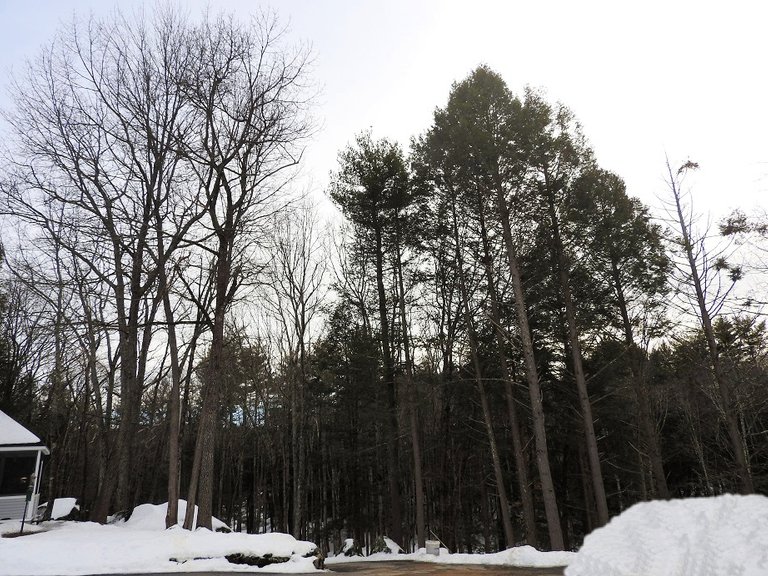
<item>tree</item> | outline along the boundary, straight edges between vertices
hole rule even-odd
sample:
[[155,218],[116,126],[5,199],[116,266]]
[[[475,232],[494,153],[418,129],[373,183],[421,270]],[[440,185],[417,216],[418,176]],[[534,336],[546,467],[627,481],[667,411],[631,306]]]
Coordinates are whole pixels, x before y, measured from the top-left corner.
[[224,329],[226,313],[243,285],[253,281],[258,269],[254,260],[256,247],[266,245],[266,231],[271,214],[282,205],[286,185],[301,157],[300,145],[309,132],[303,86],[307,54],[303,51],[291,52],[281,46],[281,31],[274,16],[264,16],[247,25],[239,24],[231,17],[202,22],[189,36],[194,62],[181,87],[197,121],[192,137],[184,145],[184,153],[196,175],[197,183],[205,196],[206,215],[204,240],[198,244],[209,254],[213,298],[212,309],[205,311],[205,321],[211,332],[209,374],[202,392],[203,406],[190,479],[185,528],[191,528],[195,503],[199,503],[198,525],[211,528],[215,422],[219,397],[216,386],[223,364]]
[[720,287],[719,276],[720,272],[727,272],[730,280],[727,285],[731,286],[741,277],[741,269],[730,266],[722,256],[712,258],[712,254],[707,251],[703,237],[697,237],[693,228],[692,215],[684,202],[684,192],[681,188],[683,176],[690,171],[699,168],[695,162],[687,161],[675,172],[667,162],[668,184],[671,196],[671,211],[674,218],[678,242],[684,262],[685,277],[683,281],[693,290],[693,304],[706,340],[710,367],[719,394],[720,410],[724,419],[733,457],[737,468],[741,493],[748,494],[754,492],[754,485],[750,468],[747,447],[739,427],[734,390],[722,367],[719,349],[713,325],[713,318],[719,311],[730,288],[722,292],[716,288]]
[[478,338],[473,317],[473,312],[470,306],[470,296],[464,270],[464,264],[455,201],[451,205],[451,212],[453,228],[453,237],[456,254],[458,280],[461,293],[472,361],[476,384],[478,388],[486,433],[490,447],[491,457],[498,494],[500,510],[507,548],[514,546],[515,540],[510,515],[509,506],[497,443],[495,437],[488,399],[485,388],[483,373],[478,353]]
[[393,346],[388,308],[390,300],[385,287],[386,263],[391,259],[393,250],[393,213],[401,209],[407,196],[408,176],[402,152],[398,146],[385,139],[374,141],[368,132],[357,136],[355,143],[339,155],[340,169],[332,179],[330,196],[355,226],[354,233],[357,241],[363,245],[367,254],[373,259],[383,365],[383,382],[386,392],[385,423],[387,450],[388,484],[390,504],[390,535],[397,542],[402,542],[402,516],[398,469],[398,434],[396,381]]
[[[184,222],[173,222],[181,228],[167,233],[166,254],[153,258],[153,214],[191,216],[187,210],[177,211],[174,175],[179,158],[178,138],[185,134],[184,102],[175,86],[181,77],[188,54],[182,43],[182,20],[168,10],[149,20],[118,17],[111,21],[92,20],[85,29],[75,22],[30,66],[26,78],[15,85],[15,110],[8,117],[18,140],[11,159],[16,185],[10,189],[8,211],[15,217],[54,237],[63,250],[73,255],[112,296],[110,331],[117,334],[120,372],[120,415],[118,433],[91,518],[104,522],[115,494],[118,509],[130,508],[133,452],[132,442],[136,434],[154,320],[159,301],[156,291],[158,272],[184,232]],[[61,229],[72,230],[71,234],[58,234]]]
[[647,209],[638,200],[627,196],[624,183],[617,175],[598,169],[585,171],[576,181],[566,209],[566,218],[575,229],[572,233],[581,249],[582,259],[589,261],[593,276],[612,290],[610,302],[615,312],[629,359],[633,387],[638,409],[636,413],[642,440],[642,450],[648,455],[657,495],[662,498],[669,497],[661,450],[660,440],[649,397],[645,353],[641,348],[635,333],[638,328],[645,333],[645,339],[659,336],[657,329],[652,323],[660,311],[667,289],[669,261],[663,245],[660,227],[652,223]]
[[[525,151],[518,147],[524,119],[521,103],[513,97],[501,78],[487,67],[480,67],[461,82],[453,86],[446,109],[436,111],[433,127],[420,144],[423,151],[424,163],[430,165],[439,186],[444,186],[446,178],[452,180],[467,193],[477,190],[477,194],[492,201],[496,210],[495,217],[501,229],[508,270],[513,288],[517,327],[523,353],[526,378],[531,402],[537,465],[550,538],[550,546],[554,549],[563,549],[563,537],[550,466],[540,381],[529,322],[520,264],[510,211],[510,196],[519,191],[526,173]],[[471,202],[472,210],[478,204]]]
[[311,324],[318,312],[325,293],[324,282],[326,263],[324,256],[324,237],[318,227],[315,213],[311,205],[304,205],[277,216],[273,246],[269,247],[273,257],[269,267],[270,291],[267,297],[271,313],[280,325],[286,344],[287,374],[290,390],[292,473],[292,533],[297,538],[304,538],[306,465],[305,441],[307,421],[306,410],[306,399],[309,380],[309,357],[311,353]]
[[563,233],[563,197],[570,193],[573,183],[583,170],[591,165],[592,157],[580,128],[572,113],[562,105],[551,106],[533,92],[529,92],[525,103],[526,115],[530,122],[527,134],[529,146],[528,160],[530,167],[526,185],[530,191],[530,197],[539,202],[539,216],[541,225],[547,230],[553,262],[553,275],[557,280],[566,320],[567,339],[583,424],[586,450],[599,526],[607,523],[609,516],[591,402],[584,371],[579,328],[576,315],[571,276],[571,258],[566,248]]

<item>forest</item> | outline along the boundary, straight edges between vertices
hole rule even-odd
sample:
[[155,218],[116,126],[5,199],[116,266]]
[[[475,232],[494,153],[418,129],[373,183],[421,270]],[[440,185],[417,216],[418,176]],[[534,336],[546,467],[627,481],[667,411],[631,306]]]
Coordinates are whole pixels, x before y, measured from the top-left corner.
[[210,527],[213,515],[238,531],[284,531],[333,551],[348,537],[367,547],[383,534],[410,550],[438,537],[451,551],[491,552],[525,542],[540,549],[576,549],[586,534],[643,500],[768,491],[768,341],[763,310],[767,216],[737,212],[711,225],[691,208],[696,161],[672,158],[658,170],[667,180],[657,193],[665,206],[654,210],[628,194],[621,176],[601,168],[574,113],[535,88],[514,95],[500,75],[482,64],[448,88],[445,105],[436,104],[431,126],[404,146],[367,130],[352,134],[323,193],[340,213],[332,226],[294,180],[314,131],[310,51],[293,45],[276,16],[265,14],[247,23],[225,16],[192,19],[167,8],[149,16],[93,19],[66,26],[14,81],[0,181],[3,256],[0,283],[0,409],[37,433],[51,450],[43,477],[43,499],[78,497],[83,518],[103,523],[141,503],[169,502],[167,526],[177,523],[179,498],[199,508],[199,525]]

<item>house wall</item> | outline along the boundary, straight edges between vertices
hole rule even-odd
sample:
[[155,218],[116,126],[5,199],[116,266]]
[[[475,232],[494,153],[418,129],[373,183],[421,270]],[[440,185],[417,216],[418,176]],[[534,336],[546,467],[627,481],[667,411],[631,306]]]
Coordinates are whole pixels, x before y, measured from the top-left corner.
[[0,450],[0,520],[12,519],[21,520],[24,514],[27,490],[31,482],[34,489],[27,510],[26,519],[32,519],[36,511],[39,498],[38,492],[39,488],[42,449],[14,449],[3,446]]
[[[0,497],[0,520],[13,519],[21,519],[24,513],[26,495],[21,496],[14,496]],[[32,514],[36,508],[31,501],[27,511],[27,519],[30,519]]]

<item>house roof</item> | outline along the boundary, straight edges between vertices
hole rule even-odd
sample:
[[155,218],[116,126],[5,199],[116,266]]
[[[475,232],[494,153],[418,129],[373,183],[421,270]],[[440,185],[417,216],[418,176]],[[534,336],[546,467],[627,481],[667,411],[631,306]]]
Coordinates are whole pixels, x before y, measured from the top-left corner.
[[2,411],[0,411],[0,446],[17,445],[38,444],[42,441],[35,435]]

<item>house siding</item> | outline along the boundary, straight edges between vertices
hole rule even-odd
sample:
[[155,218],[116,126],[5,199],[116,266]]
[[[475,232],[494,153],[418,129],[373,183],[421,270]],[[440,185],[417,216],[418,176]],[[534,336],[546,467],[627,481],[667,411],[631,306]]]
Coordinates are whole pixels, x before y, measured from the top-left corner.
[[[21,519],[24,513],[26,495],[21,495],[17,496],[0,497],[0,520],[13,519]],[[30,507],[33,511],[34,507],[30,506]],[[28,516],[30,515],[28,509]]]

